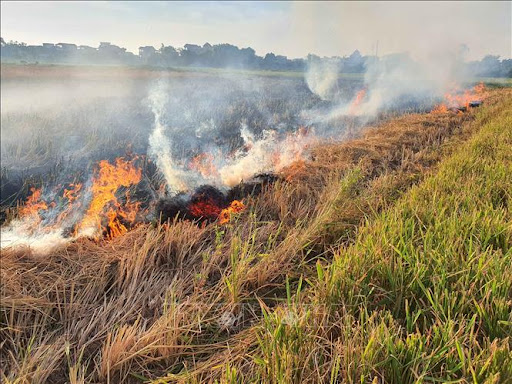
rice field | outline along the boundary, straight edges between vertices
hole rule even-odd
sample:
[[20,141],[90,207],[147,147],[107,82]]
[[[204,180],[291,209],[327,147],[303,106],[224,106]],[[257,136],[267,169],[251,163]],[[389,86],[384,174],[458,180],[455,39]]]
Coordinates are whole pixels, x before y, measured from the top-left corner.
[[[283,169],[277,182],[244,202],[248,208],[227,224],[198,225],[181,220],[143,223],[119,238],[99,240],[80,238],[43,256],[25,248],[3,249],[1,257],[0,354],[0,376],[5,383],[138,383],[261,382],[270,383],[335,382],[362,383],[503,383],[512,382],[512,208],[512,92],[508,88],[492,89],[483,106],[464,113],[412,113],[376,121],[344,142],[321,142],[312,147],[310,156]],[[51,158],[38,150],[29,155]],[[45,146],[43,137],[32,146]],[[27,150],[17,150],[27,160]]]

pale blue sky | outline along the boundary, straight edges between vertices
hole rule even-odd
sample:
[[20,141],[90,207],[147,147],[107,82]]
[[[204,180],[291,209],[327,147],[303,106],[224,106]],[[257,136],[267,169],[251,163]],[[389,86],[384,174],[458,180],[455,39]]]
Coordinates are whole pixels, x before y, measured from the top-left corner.
[[1,1],[1,36],[7,40],[16,40],[34,44],[45,42],[68,42],[96,46],[102,41],[108,41],[134,52],[143,44],[159,47],[161,43],[178,47],[188,43],[202,44],[231,43],[241,47],[252,46],[260,56],[269,52],[304,58],[309,52],[323,56],[346,55],[358,48],[364,55],[373,52],[377,39],[379,43],[379,54],[403,51],[418,55],[439,50],[452,51],[458,44],[465,43],[470,47],[469,59],[477,59],[488,53],[510,58],[512,54],[512,1],[492,2],[352,2],[120,2],[15,2]]

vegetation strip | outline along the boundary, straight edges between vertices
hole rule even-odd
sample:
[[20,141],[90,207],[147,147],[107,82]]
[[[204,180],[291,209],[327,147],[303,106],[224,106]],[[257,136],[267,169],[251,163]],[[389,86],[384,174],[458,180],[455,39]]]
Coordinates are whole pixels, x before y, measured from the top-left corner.
[[265,309],[263,322],[250,330],[258,340],[237,359],[232,354],[219,371],[210,370],[205,377],[219,377],[221,382],[372,382],[398,383],[443,382],[505,383],[512,381],[512,345],[510,337],[512,330],[512,100],[509,96],[499,107],[482,111],[477,119],[482,125],[481,131],[451,157],[443,161],[437,173],[413,188],[393,206],[362,227],[354,244],[335,252],[333,264],[326,267],[317,264],[317,275],[307,291],[291,295],[289,289],[287,304],[272,311]]
[[[143,226],[109,243],[79,241],[45,258],[38,258],[23,250],[2,253],[2,338],[4,342],[0,358],[6,369],[4,379],[36,382],[69,381],[114,381],[155,377],[170,372],[169,381],[189,377],[198,368],[204,379],[242,375],[272,381],[272,373],[283,366],[277,381],[296,380],[317,381],[321,379],[300,350],[289,349],[300,360],[294,360],[282,351],[258,347],[258,341],[269,340],[267,333],[279,317],[282,309],[267,309],[275,297],[289,300],[288,307],[297,306],[298,320],[308,308],[320,308],[334,300],[334,305],[304,319],[316,333],[316,346],[308,351],[312,356],[321,349],[334,356],[332,343],[340,338],[339,313],[346,312],[347,327],[355,324],[363,313],[360,293],[369,288],[367,309],[380,314],[385,306],[407,298],[408,308],[417,310],[403,286],[400,292],[403,296],[392,297],[371,275],[351,276],[353,285],[346,296],[334,297],[334,285],[328,290],[321,284],[334,281],[334,276],[344,276],[335,268],[346,256],[337,256],[331,268],[314,263],[339,245],[356,244],[346,249],[356,249],[367,229],[355,230],[364,219],[385,214],[404,191],[423,177],[458,140],[445,141],[451,136],[463,137],[510,107],[510,93],[502,89],[488,101],[474,123],[471,115],[411,115],[387,123],[358,141],[321,147],[313,151],[313,160],[305,166],[300,164],[284,172],[289,182],[276,185],[247,205],[252,208],[227,227],[198,227],[185,221],[154,228]],[[344,377],[341,356],[335,370],[326,359],[314,363],[334,376]],[[299,276],[306,274],[320,297],[302,294]],[[390,310],[394,329],[401,329],[400,317]],[[283,354],[282,365],[270,360],[265,353],[277,358],[276,351]],[[261,317],[265,320],[263,328],[250,326]],[[222,363],[228,356],[234,365],[226,368]],[[282,341],[264,345],[268,348],[279,346]],[[326,315],[321,327],[315,318]],[[278,326],[277,333],[288,332],[284,326]],[[368,312],[364,320],[375,317],[375,313]],[[286,284],[286,274],[295,276]],[[359,262],[361,268],[374,265]],[[382,372],[375,368],[368,375]],[[298,344],[308,346],[306,338]],[[253,298],[257,291],[261,302]],[[365,358],[373,352],[369,346]],[[321,277],[314,281],[312,272]],[[304,362],[298,369],[294,362]]]

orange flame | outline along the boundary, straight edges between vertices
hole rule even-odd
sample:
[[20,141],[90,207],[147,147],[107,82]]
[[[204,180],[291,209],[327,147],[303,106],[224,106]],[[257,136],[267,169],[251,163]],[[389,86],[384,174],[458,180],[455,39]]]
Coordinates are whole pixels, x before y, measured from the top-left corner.
[[223,225],[228,223],[231,219],[231,215],[239,213],[242,212],[245,208],[245,206],[243,202],[238,200],[233,200],[235,201],[232,201],[229,207],[225,209],[222,210],[219,215],[219,224]]
[[117,213],[113,208],[109,208],[108,213],[107,211],[108,222],[107,226],[109,234],[107,235],[111,238],[117,237],[122,235],[128,231],[128,230],[125,225],[122,224],[119,220]]
[[431,111],[431,113],[438,114],[447,113],[448,111],[448,107],[443,103],[442,103],[438,105]]
[[349,108],[349,114],[353,115],[354,114],[356,113],[364,98],[366,94],[366,89],[364,88],[357,92],[357,93],[354,99]]
[[198,201],[191,204],[188,208],[190,214],[196,218],[200,218],[215,219],[221,213],[222,209],[212,198],[206,198],[208,199]]
[[63,197],[67,199],[68,204],[64,210],[59,215],[56,221],[56,225],[60,224],[74,208],[74,204],[73,203],[77,200],[79,196],[79,192],[81,191],[82,187],[81,183],[74,184],[70,183],[69,185],[70,189],[65,188],[63,193]]
[[71,203],[77,199],[82,186],[81,182],[76,184],[69,184],[70,189],[64,189],[63,196],[67,199],[69,203]]
[[41,189],[37,189],[33,187],[29,190],[33,193],[27,198],[25,205],[20,208],[19,211],[20,216],[23,217],[31,216],[39,223],[41,219],[39,215],[39,210],[47,210],[48,206],[46,202],[41,201],[41,196],[42,192]]
[[475,86],[470,90],[466,90],[462,93],[458,92],[456,87],[454,86],[451,91],[446,93],[444,96],[445,102],[438,105],[430,112],[432,113],[447,113],[451,109],[456,109],[464,107],[464,108],[469,109],[469,105],[471,101],[485,97],[486,90],[485,85],[481,82]]
[[285,175],[285,179],[287,182],[291,182],[295,179],[304,174],[307,168],[306,163],[303,159],[301,159],[294,162],[289,166],[284,169],[283,172],[286,176]]
[[192,169],[200,173],[203,177],[207,178],[213,176],[217,174],[217,170],[213,162],[214,158],[212,154],[206,153],[201,153],[193,158],[188,166]]
[[132,223],[134,223],[137,217],[137,215],[140,211],[140,207],[141,203],[139,202],[131,202],[129,196],[128,192],[127,195],[127,202],[123,205],[125,206],[118,206],[119,210],[118,214],[126,221]]
[[[142,174],[141,169],[134,166],[134,160],[128,161],[123,158],[117,158],[114,165],[105,160],[99,161],[99,167],[93,180],[93,184],[91,188],[92,196],[92,200],[88,210],[78,229],[84,229],[95,228],[99,230],[107,230],[111,238],[121,235],[127,231],[126,226],[121,223],[118,216],[128,219],[134,219],[129,221],[133,222],[135,218],[134,210],[138,209],[138,204],[131,204],[129,200],[129,195],[126,194],[128,203],[122,208],[115,195],[116,191],[121,187],[128,187],[141,181]],[[102,227],[102,214],[107,206],[110,206],[107,211],[108,223],[106,227]]]
[[[139,182],[142,176],[142,170],[134,165],[136,158],[129,161],[122,158],[116,158],[114,165],[105,160],[100,161],[93,177],[91,189],[92,197],[90,205],[82,220],[75,226],[74,235],[80,234],[93,235],[97,230],[106,232],[108,237],[112,238],[127,232],[127,224],[134,224],[140,211],[141,202],[130,202],[129,190],[125,192],[122,203],[117,200],[116,194],[120,187],[128,187]],[[28,229],[34,230],[42,221],[41,212],[58,207],[54,200],[48,203],[42,200],[41,189],[31,188],[31,194],[24,205],[19,208],[19,213]],[[65,204],[64,208],[56,217],[52,224],[46,223],[44,230],[49,230],[63,225],[63,222],[82,204],[78,201],[83,190],[83,183],[71,184],[63,189],[62,198]],[[104,220],[108,222],[103,228],[102,224]]]
[[308,150],[314,138],[310,136],[310,129],[301,125],[296,132],[288,132],[282,143],[270,156],[274,171],[275,170],[281,170],[291,164],[303,161],[304,152]]

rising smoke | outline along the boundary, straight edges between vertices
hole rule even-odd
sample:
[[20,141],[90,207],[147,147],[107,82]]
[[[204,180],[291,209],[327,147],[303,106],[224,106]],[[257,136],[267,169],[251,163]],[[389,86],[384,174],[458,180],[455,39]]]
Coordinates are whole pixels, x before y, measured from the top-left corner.
[[339,65],[336,61],[328,60],[311,60],[308,64],[305,76],[306,83],[311,91],[312,92],[317,95],[323,100],[332,101],[339,91],[338,82]]
[[442,99],[444,94],[450,89],[463,89],[471,80],[465,71],[461,55],[452,52],[461,52],[456,49],[442,49],[438,47],[434,49],[426,50],[422,56],[414,58],[405,53],[385,56],[379,59],[375,58],[368,58],[366,62],[366,70],[363,83],[359,85],[359,92],[343,86],[343,82],[352,82],[349,78],[339,78],[340,66],[335,67],[331,59],[316,60],[309,65],[305,76],[310,90],[321,98],[333,101],[329,107],[320,111],[304,111],[309,124],[328,124],[340,118],[347,116],[358,116],[361,124],[367,123],[383,113],[392,112],[413,112],[430,110],[435,103]]
[[[93,237],[100,235],[103,227],[97,218],[87,221],[95,195],[94,189],[99,161],[105,159],[115,173],[114,159],[129,153],[144,155],[154,163],[162,181],[159,196],[192,196],[200,186],[209,185],[224,191],[261,173],[278,172],[295,161],[307,158],[308,147],[320,139],[342,139],[348,124],[359,127],[388,111],[429,110],[453,84],[463,84],[459,69],[460,58],[449,54],[430,54],[422,59],[412,59],[405,55],[394,55],[367,62],[367,70],[363,80],[339,77],[337,62],[330,60],[317,60],[309,65],[304,79],[293,79],[236,75],[204,75],[148,77],[134,74],[108,90],[112,83],[98,83],[98,79],[79,80],[78,85],[88,81],[97,85],[73,87],[77,79],[64,84],[48,82],[30,86],[29,98],[57,94],[53,104],[48,101],[51,97],[28,111],[21,102],[8,102],[6,110],[2,109],[2,163],[7,165],[12,175],[2,177],[2,201],[8,201],[4,191],[21,189],[27,178],[22,174],[45,175],[53,170],[54,176],[45,178],[39,200],[47,206],[42,214],[29,215],[11,221],[9,225],[2,227],[2,246],[27,245],[40,254],[82,236]],[[126,230],[128,223],[116,217],[113,209],[123,209],[128,193],[121,200],[116,189],[126,190],[132,184],[120,180],[110,192],[111,196],[93,210],[107,218],[119,234]],[[71,209],[62,197],[63,186],[78,181],[82,187]],[[2,99],[24,99],[20,89],[12,79],[8,87],[2,86]],[[153,192],[146,188],[144,193],[153,196]],[[132,180],[149,179],[143,175]],[[53,167],[59,162],[65,166]]]
[[169,189],[174,193],[187,190],[187,175],[182,168],[177,165],[172,154],[172,148],[170,140],[166,133],[167,128],[162,120],[167,95],[164,81],[160,81],[149,93],[149,100],[154,117],[154,129],[149,137],[148,156],[153,159],[162,173]]

